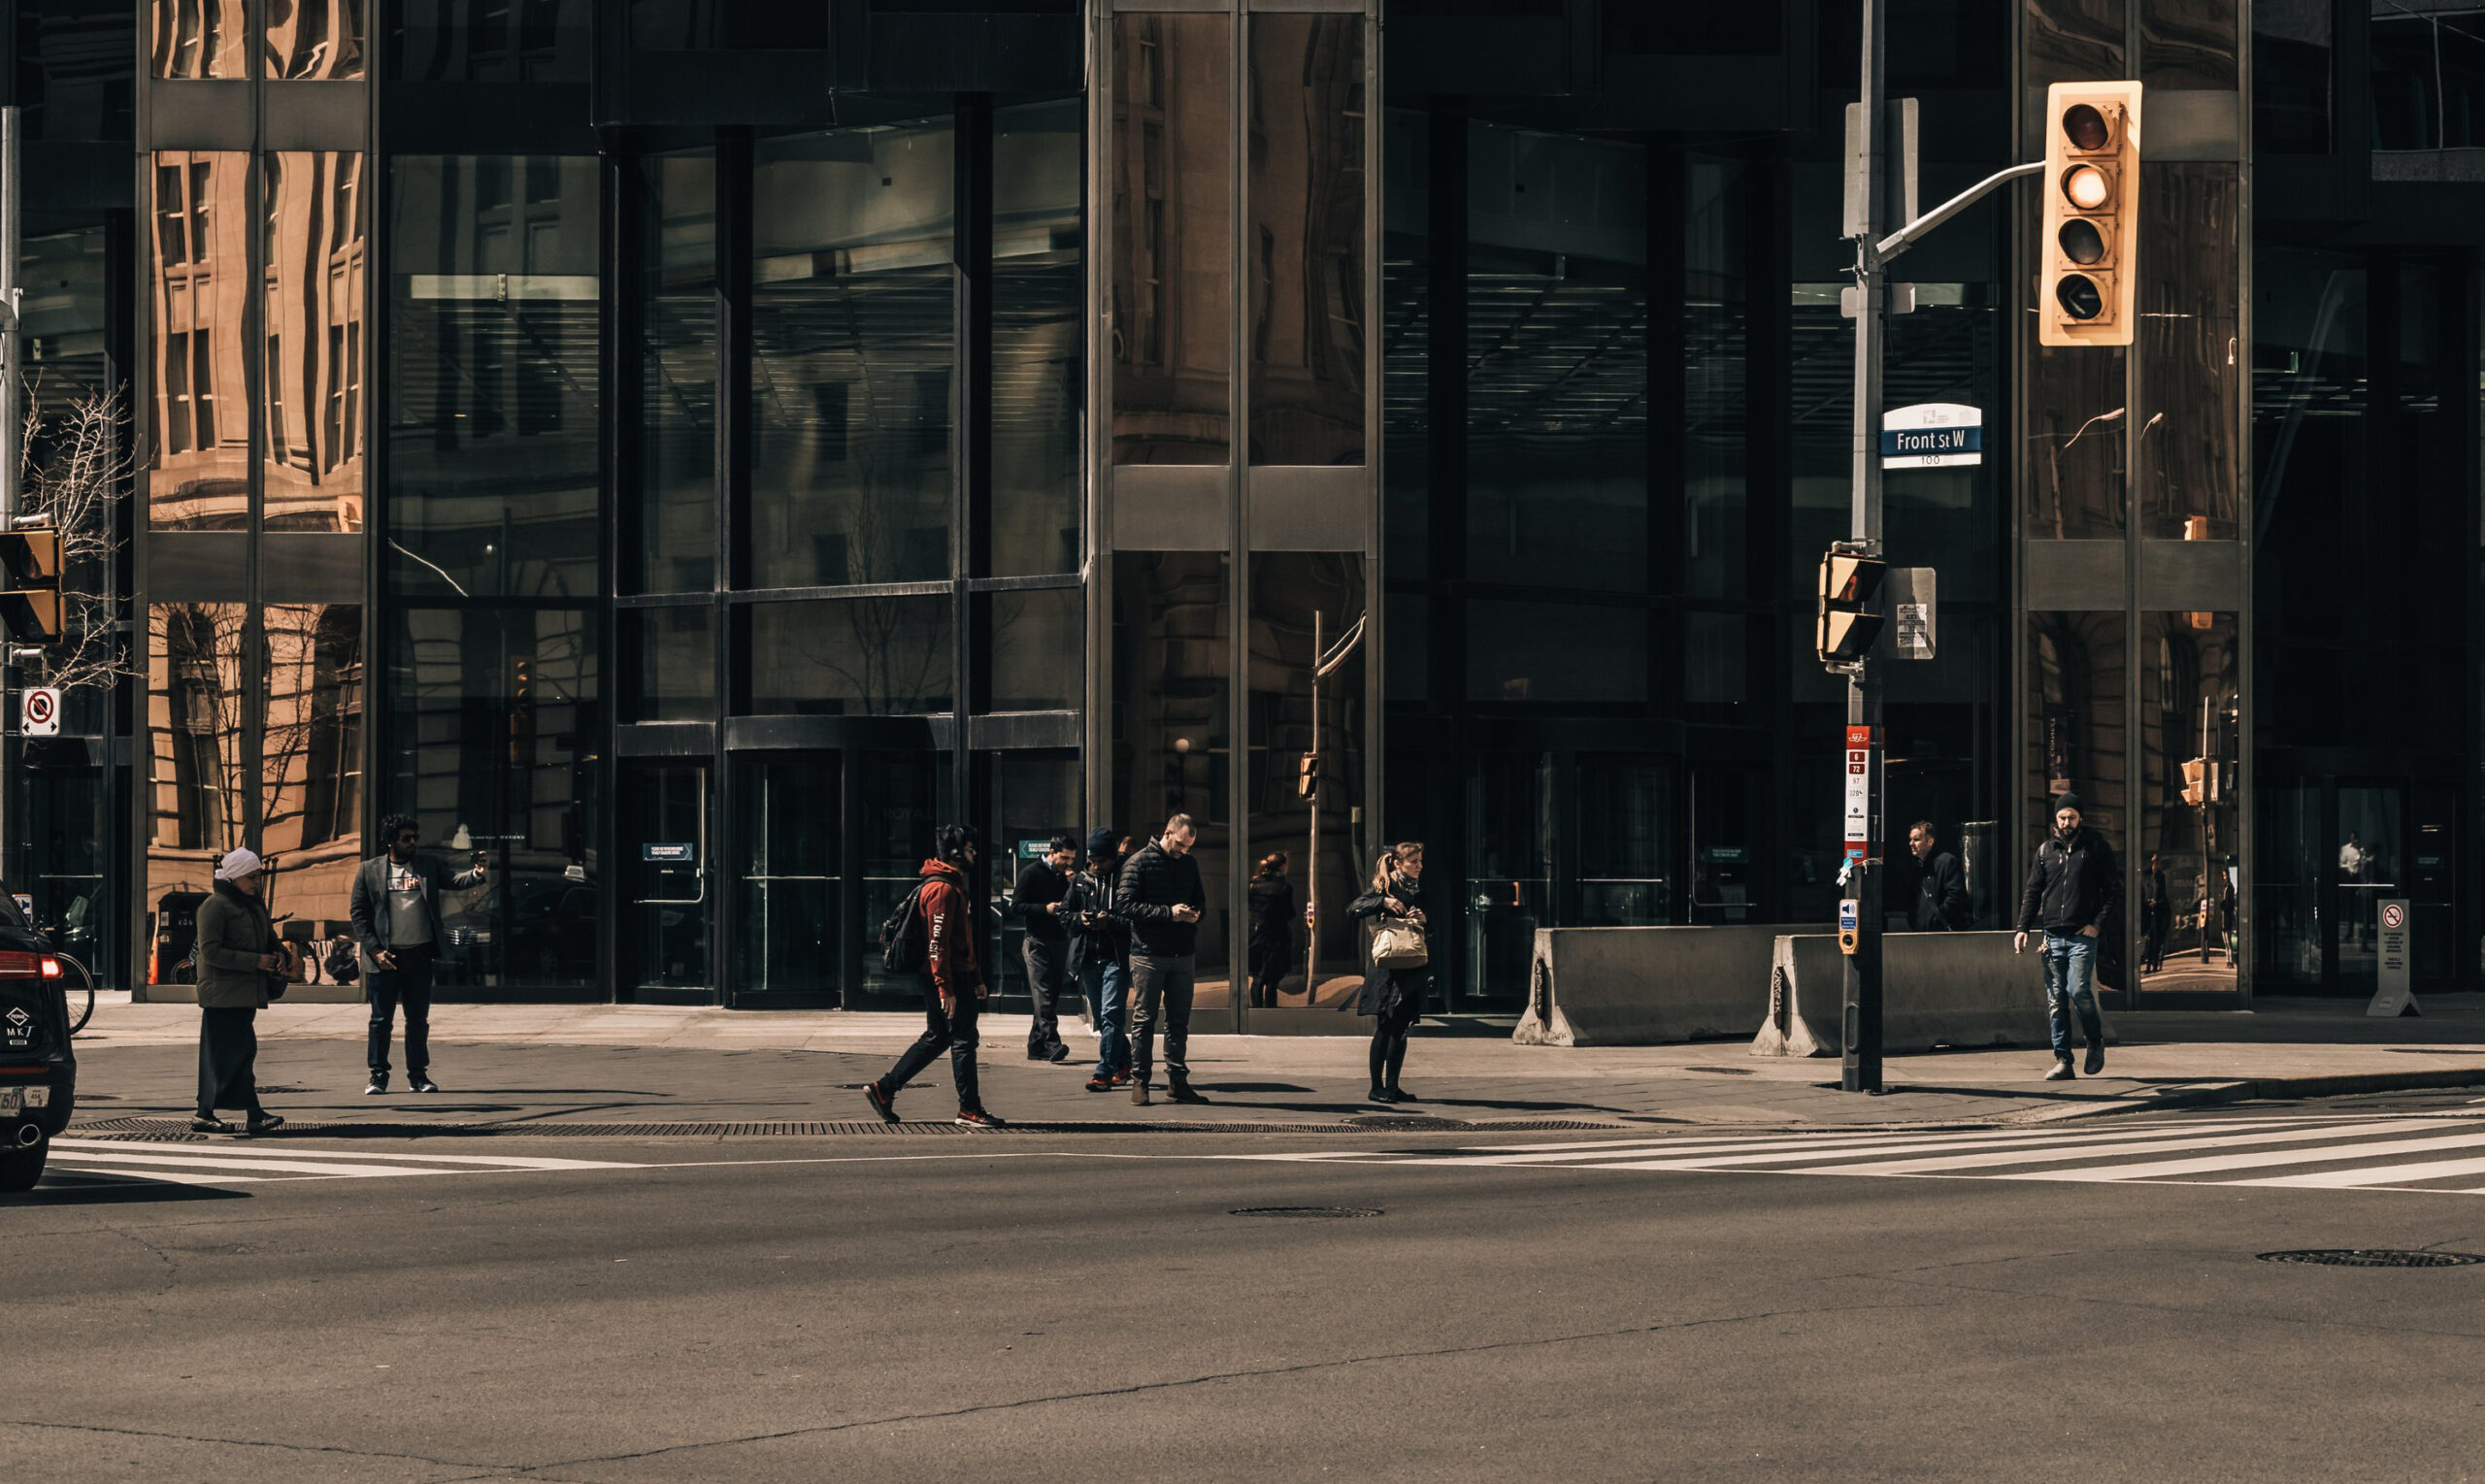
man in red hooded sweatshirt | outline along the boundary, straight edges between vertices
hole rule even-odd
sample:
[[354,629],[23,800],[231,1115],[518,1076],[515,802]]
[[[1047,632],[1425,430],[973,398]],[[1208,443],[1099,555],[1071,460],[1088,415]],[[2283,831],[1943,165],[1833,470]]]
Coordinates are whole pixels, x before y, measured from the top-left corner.
[[977,859],[977,833],[964,825],[944,826],[938,837],[938,858],[924,862],[918,887],[920,911],[928,931],[927,1028],[882,1078],[865,1086],[867,1101],[886,1122],[897,1123],[894,1097],[945,1049],[950,1054],[959,1110],[956,1123],[971,1127],[999,1127],[1004,1121],[984,1110],[979,1100],[977,1065],[977,1021],[988,989],[979,971],[973,903],[967,887],[967,872]]

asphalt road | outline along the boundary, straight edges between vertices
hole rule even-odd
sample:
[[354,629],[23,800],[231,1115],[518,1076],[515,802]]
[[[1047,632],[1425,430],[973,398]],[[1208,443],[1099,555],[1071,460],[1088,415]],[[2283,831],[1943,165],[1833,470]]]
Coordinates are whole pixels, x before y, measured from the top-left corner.
[[[2347,1270],[2260,1262],[2270,1249],[2383,1246],[2485,1252],[2484,1174],[2415,1189],[2064,1180],[2137,1136],[2185,1157],[2259,1161],[2223,1176],[2253,1176],[2313,1127],[2219,1115],[1951,1135],[1812,1134],[1792,1149],[1758,1135],[977,1135],[945,1138],[269,1139],[253,1146],[99,1140],[58,1151],[59,1172],[30,1197],[0,1198],[13,1384],[0,1403],[0,1438],[13,1477],[32,1480],[1615,1479],[2461,1480],[2484,1470],[2485,1269]],[[2456,1142],[2485,1109],[2407,1098],[2297,1111],[2378,1143]],[[1827,1149],[1853,1168],[1932,1155],[1951,1177],[1810,1173]],[[1231,1215],[1269,1205],[1349,1206],[1380,1214],[1336,1219]]]

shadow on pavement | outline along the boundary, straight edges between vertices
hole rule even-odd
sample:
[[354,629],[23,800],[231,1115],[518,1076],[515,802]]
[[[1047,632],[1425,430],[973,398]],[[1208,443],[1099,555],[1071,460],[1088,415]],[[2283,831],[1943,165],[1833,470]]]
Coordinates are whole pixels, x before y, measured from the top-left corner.
[[84,1177],[73,1175],[48,1175],[29,1193],[0,1197],[0,1210],[14,1206],[106,1205],[241,1200],[250,1199],[248,1193],[213,1187],[151,1181],[140,1176],[112,1177],[112,1183],[89,1183]]

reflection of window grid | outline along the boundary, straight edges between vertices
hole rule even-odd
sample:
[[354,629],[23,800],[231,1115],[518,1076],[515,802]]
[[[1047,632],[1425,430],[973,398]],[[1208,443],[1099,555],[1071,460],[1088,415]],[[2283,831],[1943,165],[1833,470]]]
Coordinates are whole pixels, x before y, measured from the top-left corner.
[[1142,130],[1143,235],[1134,276],[1141,301],[1141,329],[1138,358],[1145,364],[1161,364],[1164,359],[1163,322],[1167,312],[1163,258],[1165,247],[1165,194],[1163,161],[1163,131],[1160,125],[1148,123]]

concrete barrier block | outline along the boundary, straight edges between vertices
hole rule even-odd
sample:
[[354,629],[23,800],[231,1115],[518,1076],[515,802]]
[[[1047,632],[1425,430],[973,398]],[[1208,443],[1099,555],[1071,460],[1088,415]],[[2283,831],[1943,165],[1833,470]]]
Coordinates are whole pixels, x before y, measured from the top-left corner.
[[1714,926],[1541,929],[1536,933],[1527,1009],[1512,1037],[1516,1043],[1560,1046],[1643,1045],[1742,1036],[1766,1013],[1770,957],[1783,925],[1731,924]]
[[[2008,932],[1894,933],[1883,938],[1885,1050],[1901,1053],[1948,1046],[2046,1045],[2049,1037],[2041,960],[2035,951],[2014,955]],[[1773,948],[1766,1018],[1752,1044],[1753,1055],[1829,1056],[1842,1054],[1843,959],[1834,934],[1794,934],[1778,937]]]

